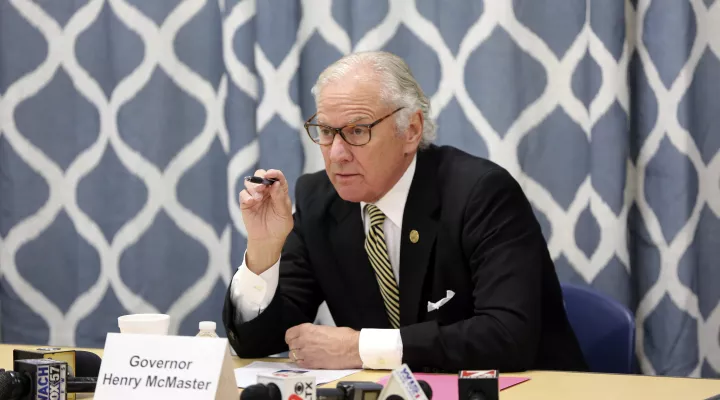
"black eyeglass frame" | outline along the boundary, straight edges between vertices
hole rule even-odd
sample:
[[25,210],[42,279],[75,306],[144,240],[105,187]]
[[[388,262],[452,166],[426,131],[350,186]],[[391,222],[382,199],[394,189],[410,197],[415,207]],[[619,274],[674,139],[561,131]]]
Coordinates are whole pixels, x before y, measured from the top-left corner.
[[[311,124],[312,119],[316,117],[317,112],[305,121],[304,126],[306,132],[312,141],[317,144],[323,146],[328,146],[333,143],[335,134],[339,134],[345,142],[352,146],[363,146],[370,142],[372,138],[372,128],[404,108],[406,107],[400,107],[389,114],[369,124],[349,124],[339,128],[336,128],[321,124]],[[355,144],[348,141],[342,131],[347,127],[351,128],[358,127],[363,127],[368,128],[368,138],[367,142],[360,144]],[[326,128],[334,132],[333,139],[327,144],[321,144],[318,140],[314,140],[310,132],[310,127],[314,127],[319,127]]]

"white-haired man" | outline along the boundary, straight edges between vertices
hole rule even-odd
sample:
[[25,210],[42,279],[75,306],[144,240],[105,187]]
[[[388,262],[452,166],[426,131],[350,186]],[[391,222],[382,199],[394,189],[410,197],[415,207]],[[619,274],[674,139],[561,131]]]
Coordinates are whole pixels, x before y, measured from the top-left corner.
[[[319,77],[313,91],[318,111],[304,124],[310,138],[321,147],[326,170],[303,176],[297,181],[296,210],[293,216],[286,179],[280,170],[256,170],[256,176],[278,179],[270,186],[248,182],[239,197],[248,238],[244,264],[240,266],[229,287],[223,318],[231,345],[241,357],[262,357],[288,350],[292,360],[307,368],[393,368],[404,362],[417,371],[452,371],[464,369],[496,369],[507,371],[534,369],[586,370],[586,365],[565,313],[559,283],[541,231],[527,199],[513,177],[498,165],[451,147],[431,145],[435,133],[428,100],[401,58],[385,52],[354,53],[330,65]],[[321,302],[325,300],[338,327],[311,325]]]

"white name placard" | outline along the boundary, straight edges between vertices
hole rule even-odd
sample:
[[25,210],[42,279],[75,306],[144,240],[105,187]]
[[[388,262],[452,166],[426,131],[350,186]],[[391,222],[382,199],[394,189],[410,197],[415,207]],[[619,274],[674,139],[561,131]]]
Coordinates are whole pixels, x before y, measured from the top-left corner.
[[152,399],[194,400],[213,399],[238,399],[238,392],[234,379],[233,368],[227,339],[198,337],[108,333],[103,358],[99,374],[94,398],[99,400]]

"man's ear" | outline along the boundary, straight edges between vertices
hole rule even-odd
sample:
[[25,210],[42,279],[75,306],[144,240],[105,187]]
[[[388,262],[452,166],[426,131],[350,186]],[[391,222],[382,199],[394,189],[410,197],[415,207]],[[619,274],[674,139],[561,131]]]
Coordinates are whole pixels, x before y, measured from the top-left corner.
[[408,127],[405,133],[405,143],[408,148],[406,151],[411,150],[414,152],[422,138],[423,129],[424,125],[424,118],[422,113],[423,112],[419,110],[411,115]]

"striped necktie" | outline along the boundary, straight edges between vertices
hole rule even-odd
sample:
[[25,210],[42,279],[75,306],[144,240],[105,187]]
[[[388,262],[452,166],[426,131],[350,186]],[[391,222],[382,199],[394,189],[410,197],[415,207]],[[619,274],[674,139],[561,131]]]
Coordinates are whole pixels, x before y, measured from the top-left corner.
[[374,205],[369,204],[365,206],[370,219],[370,226],[365,243],[365,249],[367,253],[371,264],[375,272],[391,326],[396,329],[400,327],[400,316],[399,291],[390,261],[383,231],[383,223],[386,217],[379,208]]

